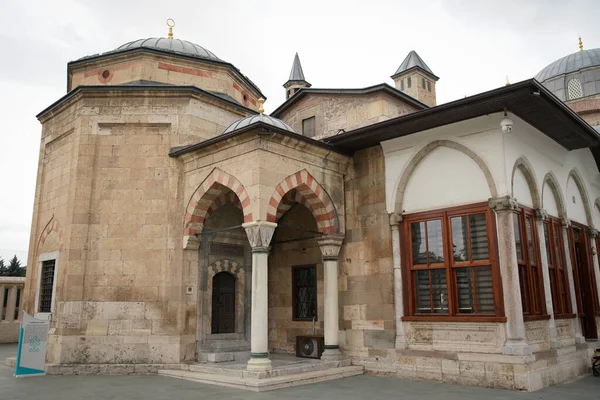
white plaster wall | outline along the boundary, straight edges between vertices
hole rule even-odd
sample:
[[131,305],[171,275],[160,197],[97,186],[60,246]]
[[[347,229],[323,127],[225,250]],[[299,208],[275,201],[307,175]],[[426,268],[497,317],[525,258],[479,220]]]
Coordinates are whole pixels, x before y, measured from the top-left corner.
[[468,156],[457,150],[446,147],[437,147],[416,168],[408,182],[403,203],[404,212],[408,213],[484,201],[491,197],[490,190],[484,175],[476,163]]
[[551,188],[548,184],[544,184],[543,188],[542,201],[542,207],[547,211],[548,215],[558,218],[560,215],[558,208],[558,204],[553,192]]
[[526,180],[525,176],[520,168],[517,168],[514,174],[512,186],[513,188],[513,193],[512,195],[518,199],[520,204],[530,207],[534,208],[534,205],[530,188]]
[[[506,175],[510,177],[516,161],[521,157],[526,158],[531,165],[538,190],[542,190],[543,180],[547,173],[551,172],[555,175],[560,187],[560,191],[566,205],[568,218],[588,225],[580,195],[576,185],[570,185],[567,190],[569,173],[575,168],[580,174],[588,194],[591,210],[595,198],[600,197],[600,174],[589,148],[569,151],[536,129],[514,115],[510,115],[515,124],[512,133],[504,136],[504,147]],[[543,194],[542,207],[546,209],[550,215],[558,216],[556,201],[552,197],[552,192],[548,185],[543,185]],[[530,199],[522,200],[523,194],[514,193],[519,203],[523,204]],[[600,226],[600,212],[594,218],[593,226]],[[576,204],[572,202],[572,195],[576,195]]]
[[587,225],[587,219],[583,200],[580,192],[573,178],[569,176],[567,183],[567,194],[565,202],[566,203],[567,213],[570,219],[585,225]]
[[[503,136],[499,126],[502,114],[498,113],[452,124],[389,140],[381,143],[384,152],[386,171],[386,200],[388,212],[395,212],[395,204],[398,185],[411,159],[424,147],[433,141],[440,140],[449,140],[463,145],[478,155],[490,170],[499,195],[505,195],[510,193],[510,187],[506,175],[505,159],[503,151]],[[453,204],[463,204],[486,200],[490,197],[489,192],[484,199],[480,186],[474,189],[466,188],[470,195],[455,199],[455,192],[439,192],[435,194],[437,198],[434,203],[428,199],[417,209],[425,209],[425,207],[442,207]],[[444,168],[438,167],[437,174],[456,171],[456,167],[450,165],[444,157],[431,158],[427,157],[421,163],[431,163],[421,172],[421,165],[414,171],[422,175],[438,161]],[[457,160],[460,164],[459,168],[463,169],[467,165],[463,158],[458,158],[453,152],[442,152],[437,155],[445,155]],[[477,176],[476,182],[479,182],[479,174],[483,177],[482,173],[469,172],[469,177]],[[423,196],[427,194],[422,191],[413,195],[417,196]],[[409,199],[413,208],[415,203],[414,197]],[[466,180],[464,186],[469,186],[471,182]],[[470,168],[478,166],[473,162]],[[409,179],[409,186],[414,184]],[[449,166],[451,171],[445,171]],[[411,192],[405,192],[411,197]],[[413,190],[417,185],[409,189]]]

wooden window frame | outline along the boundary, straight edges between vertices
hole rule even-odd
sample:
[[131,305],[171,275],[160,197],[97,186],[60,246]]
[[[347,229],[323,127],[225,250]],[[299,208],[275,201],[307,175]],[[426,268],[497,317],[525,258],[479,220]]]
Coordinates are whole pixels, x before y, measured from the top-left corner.
[[[291,276],[292,284],[292,321],[313,321],[313,319],[318,320],[318,284],[317,271],[316,264],[307,264],[303,265],[292,266],[292,278]],[[297,317],[296,310],[297,294],[296,275],[295,271],[299,269],[305,269],[308,268],[314,268],[314,275],[315,279],[314,283],[315,297],[315,306],[314,313],[313,317],[309,318],[303,318]]]
[[[519,284],[521,292],[523,308],[524,321],[543,319],[549,319],[545,305],[545,298],[542,267],[541,262],[535,211],[533,209],[523,206],[519,206],[519,209],[512,213],[518,217],[521,240],[521,253],[523,258],[519,259],[517,254],[517,262],[519,270]],[[528,240],[528,233],[526,227],[526,219],[530,219],[531,225],[532,247],[534,254],[531,258]],[[525,269],[526,288],[521,287],[521,269]],[[535,284],[530,283],[535,281]]]
[[553,307],[553,311],[554,317],[558,319],[565,318],[572,318],[576,315],[572,313],[571,297],[568,276],[568,270],[566,261],[565,246],[563,235],[563,228],[560,220],[550,216],[544,223],[544,236],[546,240],[546,232],[548,233],[546,249],[547,247],[548,268]]
[[[405,215],[400,225],[402,265],[407,265],[402,270],[404,286],[403,294],[405,307],[405,315],[401,320],[408,321],[470,322],[506,322],[503,300],[502,285],[499,267],[498,255],[496,221],[495,215],[486,202],[467,205]],[[448,296],[448,314],[420,314],[416,312],[416,299],[415,280],[413,276],[413,271],[427,269],[431,266],[413,266],[411,226],[412,223],[432,221],[440,218],[442,222],[442,238],[444,259],[443,268],[446,272],[446,284]],[[458,291],[456,283],[456,268],[484,266],[491,265],[494,303],[494,314],[467,314],[458,312]],[[489,259],[473,261],[455,262],[452,250],[451,218],[475,214],[484,214],[486,219]],[[441,268],[436,263],[434,269]]]

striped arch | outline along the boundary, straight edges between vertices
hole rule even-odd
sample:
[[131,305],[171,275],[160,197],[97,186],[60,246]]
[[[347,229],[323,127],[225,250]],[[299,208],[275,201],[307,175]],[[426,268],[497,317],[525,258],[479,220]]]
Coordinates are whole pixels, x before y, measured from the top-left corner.
[[304,169],[285,178],[281,183],[277,185],[269,201],[267,212],[267,221],[272,222],[277,222],[282,215],[296,202],[304,205],[311,211],[316,220],[319,231],[325,233],[338,233],[339,227],[338,217],[332,201],[327,193],[323,188],[309,172]]
[[217,168],[215,168],[196,190],[192,196],[186,208],[186,212],[184,222],[184,235],[189,236],[201,233],[205,221],[209,214],[233,198],[237,198],[237,201],[233,201],[234,204],[239,204],[244,216],[244,222],[248,222],[252,221],[252,214],[250,210],[250,199],[246,190],[239,180],[232,175]]
[[590,202],[588,192],[585,186],[584,181],[578,169],[574,167],[569,173],[567,180],[566,190],[567,190],[568,186],[569,179],[573,179],[580,193],[582,199],[587,221],[589,227],[594,228],[592,213],[590,207]]
[[209,266],[209,270],[213,276],[221,272],[227,272],[237,277],[240,273],[240,272],[244,271],[244,267],[235,262],[228,259],[221,259],[223,260],[218,260],[214,262]]
[[38,247],[39,250],[44,244],[49,235],[54,232],[58,235],[60,246],[59,250],[61,251],[64,250],[63,237],[63,230],[62,226],[57,219],[53,215],[48,223],[45,227],[40,236]]

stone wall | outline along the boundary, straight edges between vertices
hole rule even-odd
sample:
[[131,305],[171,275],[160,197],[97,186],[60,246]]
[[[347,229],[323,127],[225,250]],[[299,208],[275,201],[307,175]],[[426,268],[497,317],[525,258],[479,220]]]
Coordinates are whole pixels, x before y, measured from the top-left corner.
[[195,358],[196,318],[185,306],[187,296],[183,279],[181,237],[183,219],[180,164],[168,156],[171,147],[194,143],[220,133],[228,124],[241,117],[240,110],[189,96],[174,98],[158,92],[136,94],[115,92],[99,96],[85,93],[55,111],[51,118],[42,119],[43,131],[33,225],[29,251],[26,310],[34,314],[39,269],[38,258],[41,253],[61,251],[56,274],[56,294],[48,350],[48,363],[173,363]]
[[345,354],[352,356],[365,356],[383,354],[385,350],[394,348],[395,336],[393,290],[393,276],[391,238],[388,215],[385,206],[385,185],[384,158],[379,146],[357,152],[354,156],[351,172],[347,175],[345,183],[347,225],[346,230],[346,238],[339,257],[339,299],[341,310],[341,346]]
[[359,95],[343,94],[323,94],[309,93],[292,107],[277,116],[291,126],[298,132],[302,133],[302,121],[307,118],[315,117],[315,138],[322,138],[338,134],[342,131],[348,131],[378,122],[417,111],[415,107],[386,93],[375,93]]
[[72,66],[70,71],[69,90],[85,85],[116,85],[144,80],[172,85],[184,85],[195,86],[210,92],[225,93],[240,104],[258,111],[258,100],[261,96],[259,92],[241,78],[241,74],[237,73],[228,66],[196,60],[188,60],[167,55],[145,54],[139,54],[133,55],[124,55],[102,60],[91,60],[83,65]]
[[[436,82],[427,75],[416,69],[415,69],[401,76],[398,76],[395,80],[395,87],[399,90],[429,106],[429,107],[433,107],[437,105],[436,96],[436,89],[435,91]],[[411,86],[408,88],[408,80],[409,76],[411,80]],[[427,85],[427,81],[431,86],[431,91],[428,90]],[[422,79],[425,79],[425,88],[422,84]],[[401,81],[405,81],[402,87]]]

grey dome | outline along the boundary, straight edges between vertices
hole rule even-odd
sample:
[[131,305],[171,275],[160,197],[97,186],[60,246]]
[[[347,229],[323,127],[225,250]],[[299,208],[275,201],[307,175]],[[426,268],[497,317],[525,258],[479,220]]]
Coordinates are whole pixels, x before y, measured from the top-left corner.
[[297,133],[293,128],[282,121],[276,118],[268,116],[269,115],[255,115],[243,118],[234,122],[225,129],[223,133],[224,134],[244,128],[248,126],[256,123],[261,122],[271,125],[280,129],[286,130],[293,133]]
[[140,39],[123,44],[113,51],[116,52],[137,48],[146,48],[175,53],[198,58],[219,61],[223,61],[210,51],[198,45],[188,41],[179,39],[157,38],[148,38],[144,39]]
[[588,49],[590,50],[579,51],[559,59],[550,64],[540,71],[534,78],[540,82],[542,82],[555,77],[573,72],[589,67],[600,66],[600,49]]

